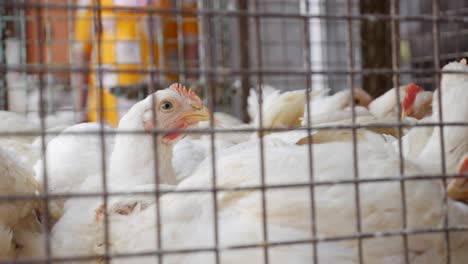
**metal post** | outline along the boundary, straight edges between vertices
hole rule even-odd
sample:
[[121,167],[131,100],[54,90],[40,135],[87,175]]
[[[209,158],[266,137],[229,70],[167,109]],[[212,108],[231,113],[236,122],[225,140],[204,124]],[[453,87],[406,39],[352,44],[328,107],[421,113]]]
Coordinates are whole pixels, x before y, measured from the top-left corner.
[[[6,77],[7,70],[1,70],[0,73],[0,110],[8,110],[8,93]],[[8,32],[8,26],[7,22],[2,19],[0,21],[0,32],[1,36],[0,45],[0,64],[6,65],[6,40]],[[7,12],[6,7],[4,6],[0,6],[0,17],[5,17]]]
[[[240,60],[240,66],[242,70],[248,71],[250,67],[249,58],[249,37],[248,16],[241,16],[238,18],[239,34]],[[241,118],[243,122],[249,122],[248,107],[247,100],[249,95],[250,83],[250,77],[248,73],[241,74]],[[244,12],[248,11],[248,0],[238,0],[238,7],[239,11]]]
[[[391,54],[392,50],[391,39],[391,29],[389,21],[381,20],[374,21],[368,20],[362,20],[360,28],[361,41],[360,41],[362,69],[390,69],[392,66]],[[380,96],[392,87],[392,75],[373,74],[371,75],[363,75],[362,80],[362,86],[368,93],[375,97]],[[390,0],[384,0],[379,1],[371,0],[361,0],[359,2],[360,14],[381,14],[390,15]]]

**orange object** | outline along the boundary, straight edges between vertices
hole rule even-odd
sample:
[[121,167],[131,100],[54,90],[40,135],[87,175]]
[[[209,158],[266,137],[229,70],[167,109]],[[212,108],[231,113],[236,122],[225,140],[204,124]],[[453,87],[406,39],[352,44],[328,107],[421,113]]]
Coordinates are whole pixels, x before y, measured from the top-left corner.
[[[90,86],[88,96],[88,121],[99,121],[99,110],[103,111],[104,120],[112,126],[117,126],[119,118],[127,109],[120,103],[118,98],[109,93],[108,89],[113,86],[140,83],[147,79],[147,74],[137,72],[142,70],[150,69],[152,64],[157,68],[161,68],[158,38],[158,30],[162,29],[163,48],[162,57],[163,69],[178,69],[178,45],[184,45],[177,42],[177,18],[172,13],[145,13],[119,9],[113,10],[109,7],[118,7],[147,8],[146,1],[136,0],[102,0],[101,18],[102,30],[98,36],[93,30],[93,10],[86,8],[77,10],[75,25],[75,40],[83,42],[83,53],[92,53],[91,60],[91,68],[96,70],[100,64],[102,69],[112,71],[104,72],[99,79],[96,73],[89,77]],[[195,16],[183,15],[182,32],[189,40],[197,36],[198,28]],[[154,1],[153,7],[157,9],[175,8],[175,2],[167,0]],[[169,81],[177,81],[177,74],[165,74],[164,77]],[[196,1],[190,1],[182,7],[192,9],[196,8]],[[102,93],[104,97],[102,107],[98,96],[100,87],[104,89]],[[153,49],[154,53],[151,60],[151,37],[149,33],[153,33]],[[89,6],[92,2],[84,0],[81,5]],[[149,15],[153,15],[152,19],[153,25],[149,24]],[[100,38],[101,43],[99,51],[97,42]]]

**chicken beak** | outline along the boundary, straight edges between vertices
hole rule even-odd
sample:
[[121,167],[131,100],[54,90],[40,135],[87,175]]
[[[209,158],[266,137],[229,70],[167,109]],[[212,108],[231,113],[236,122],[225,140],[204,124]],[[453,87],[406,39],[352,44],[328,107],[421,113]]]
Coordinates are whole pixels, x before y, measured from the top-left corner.
[[411,114],[410,111],[411,110],[404,110],[402,109],[401,115],[401,119],[403,119],[407,117]]
[[179,118],[179,120],[183,120],[186,124],[193,125],[199,122],[209,120],[210,116],[210,113],[208,109],[204,106],[200,107],[202,108],[192,107],[192,111],[188,111],[182,114]]
[[407,117],[407,113],[404,111],[402,111],[401,114],[401,119],[403,119]]

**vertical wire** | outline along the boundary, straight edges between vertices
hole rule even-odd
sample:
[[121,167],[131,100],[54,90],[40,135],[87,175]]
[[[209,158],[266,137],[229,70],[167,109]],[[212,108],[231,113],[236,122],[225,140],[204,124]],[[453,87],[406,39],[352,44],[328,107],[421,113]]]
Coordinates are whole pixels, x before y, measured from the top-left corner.
[[[72,7],[73,1],[74,0],[68,0],[67,3],[69,6],[67,7],[68,25],[68,66],[70,69],[69,73],[70,77],[71,77],[73,73],[72,68],[73,53],[73,49],[75,42],[75,40],[73,35],[74,29],[73,30],[74,21],[74,12]],[[73,111],[74,116],[74,120],[78,120],[77,110],[78,106],[75,105],[72,111]],[[72,92],[73,94],[73,91],[74,87],[70,87]],[[75,100],[74,98],[73,102],[77,102],[76,98]],[[79,73],[82,74],[84,73]],[[71,79],[70,82],[71,84]]]
[[262,70],[262,43],[261,36],[260,19],[258,15],[260,9],[258,0],[254,0],[255,12],[254,18],[255,28],[255,39],[257,58],[257,64],[259,72],[258,75],[258,86],[259,120],[259,131],[258,131],[260,147],[260,158],[261,186],[262,221],[263,248],[264,258],[264,263],[269,264],[268,245],[268,231],[267,226],[268,222],[267,217],[266,191],[265,184],[265,165],[264,148],[263,127],[263,123],[262,96],[263,98],[262,89],[262,83],[263,79]]
[[[438,0],[432,0],[432,14],[433,18],[432,29],[432,34],[434,65],[434,70],[436,71],[435,78],[435,88],[438,93],[438,98],[439,110],[438,108],[439,120],[440,139],[441,155],[441,163],[442,175],[446,176],[447,172],[446,171],[445,143],[444,138],[443,114],[442,107],[442,93],[440,85],[440,56],[439,43],[440,31],[439,18],[440,20],[439,12],[440,12]],[[444,219],[443,223],[444,227],[444,232],[445,246],[447,251],[446,258],[446,262],[447,264],[451,263],[450,244],[450,234],[448,230],[448,225],[449,221],[448,216],[448,200],[447,196],[444,196]],[[445,177],[441,180],[443,181],[443,186],[447,186],[447,181]]]
[[[21,78],[26,85],[25,86],[25,93],[27,98],[29,97],[28,82],[28,77],[26,73],[27,55],[27,45],[26,26],[26,22],[27,16],[25,11],[23,6],[23,8],[20,8],[20,26],[21,30],[20,43],[21,47],[20,54],[20,64],[24,67],[21,72]],[[29,113],[29,103],[27,103],[26,106],[26,114]],[[21,0],[21,2],[23,5],[25,0]]]
[[[250,43],[249,26],[248,28],[249,16],[240,15],[238,16],[239,44],[239,64],[240,68],[247,72],[240,76],[241,80],[240,105],[240,116],[243,122],[249,122],[251,118],[256,118],[254,117],[249,117],[248,110],[248,98],[250,91],[250,76],[248,72],[250,68],[250,56],[249,47]],[[242,12],[247,12],[249,8],[249,4],[248,0],[238,0],[238,10]]]
[[[160,180],[159,171],[159,151],[158,153],[159,145],[157,139],[159,135],[157,130],[152,132],[152,138],[154,157],[154,166],[155,170],[154,175],[155,179],[155,191],[156,211],[155,220],[157,228],[156,233],[156,241],[158,264],[163,264],[163,256],[161,253],[162,245],[162,241],[161,234],[162,232],[160,200],[159,199],[160,193],[159,178]],[[154,125],[157,122],[156,99],[153,95],[155,92],[155,75],[154,77],[155,63],[154,59],[155,53],[154,49],[155,41],[153,31],[154,30],[153,25],[154,25],[153,20],[154,13],[147,11],[147,25],[148,29],[147,29],[149,40],[149,62],[150,66],[149,79],[149,94],[151,95],[152,113],[152,121]],[[146,4],[149,10],[152,6],[153,2],[152,0],[147,0]],[[163,47],[158,47],[159,49],[163,49]],[[162,28],[158,28],[157,31],[158,31]]]
[[[210,134],[211,169],[212,171],[212,189],[213,211],[214,240],[215,245],[214,247],[215,259],[215,263],[218,264],[220,263],[219,249],[219,234],[218,213],[217,188],[216,165],[215,135],[214,128],[214,119],[215,99],[214,78],[216,77],[214,72],[210,70],[215,68],[216,59],[214,61],[212,50],[213,47],[209,46],[207,50],[206,56],[207,66],[211,73],[206,72],[206,76],[208,87],[208,106],[210,110],[210,120],[209,124],[211,129]],[[207,28],[206,32],[212,32],[212,20],[213,18],[211,14],[205,14]],[[205,43],[202,45],[208,45],[212,43],[210,42],[209,43]],[[206,38],[202,38],[209,41],[210,37]],[[212,36],[213,40],[217,36]]]
[[[51,38],[51,29],[52,27],[50,21],[49,10],[48,5],[49,7],[49,2],[48,0],[44,0],[45,2],[46,7],[44,13],[44,17],[46,18],[45,23],[45,37],[46,47],[45,45],[46,51],[45,49],[46,55],[46,64],[50,65],[52,62],[51,54],[52,54],[50,46],[51,45],[53,41]],[[52,98],[51,93],[54,93],[51,89],[52,81],[52,77],[51,73],[47,73],[46,76],[46,92],[47,102],[46,100],[47,106],[47,112],[45,113],[51,113],[53,110]]]
[[[313,75],[309,74],[306,79],[306,106],[307,136],[309,172],[310,188],[311,212],[311,231],[313,240],[316,240],[317,235],[316,226],[315,193],[313,163],[313,155],[311,133],[311,119],[310,96],[311,89],[312,83],[312,76]],[[312,62],[311,55],[311,42],[310,25],[311,21],[306,17],[304,19],[304,25],[305,55],[305,59],[304,64],[307,71],[310,71]],[[315,242],[312,244],[313,256],[313,263],[318,264],[318,256],[317,243],[319,242]],[[305,0],[305,5],[306,15],[310,15],[310,7],[309,0]]]
[[[217,21],[215,24],[215,30],[217,35],[219,35],[219,63],[223,69],[226,65],[225,64],[225,58],[224,47],[225,49],[224,42],[224,37],[222,29],[223,25],[223,17],[221,16],[217,16]],[[221,1],[216,1],[215,0],[214,5],[215,10],[222,11],[223,7],[221,5]]]
[[[214,25],[215,36],[218,36],[219,45],[217,46],[216,53],[216,63],[217,67],[226,68],[224,48],[225,48],[224,41],[224,35],[222,30],[223,24],[223,17],[221,16],[217,16],[216,22]],[[214,9],[220,11],[222,11],[221,1],[214,1]],[[221,101],[220,103],[224,108],[225,102],[226,104],[224,93],[221,97]],[[220,78],[223,80],[228,78],[224,76]],[[219,80],[217,78],[216,83],[219,83]]]
[[[206,66],[205,50],[204,47],[206,47],[202,44],[205,43],[204,35],[205,29],[203,25],[204,23],[204,19],[202,14],[198,14],[197,19],[198,25],[198,50],[199,54],[198,58],[199,62],[199,69],[201,72],[205,72]],[[204,1],[202,0],[197,0],[197,9],[199,10],[203,10],[204,5]],[[200,74],[198,78],[199,78],[200,82],[204,84],[206,83],[206,77],[204,74]],[[205,95],[206,93],[207,95],[207,91],[203,91]]]
[[[353,21],[349,16],[347,19],[347,36],[348,40],[347,42],[348,66],[348,70],[351,71],[348,75],[348,85],[351,92],[351,105],[352,123],[353,127],[352,128],[353,168],[354,178],[356,181],[354,184],[356,211],[356,219],[357,217],[356,225],[357,231],[360,235],[362,231],[361,216],[359,183],[357,181],[359,180],[358,157],[356,127],[355,128],[356,120],[355,104],[354,95],[354,73],[352,73],[354,70],[354,61],[353,34],[352,29]],[[362,242],[362,238],[358,236],[358,253],[359,263],[363,263]],[[352,4],[351,0],[346,0],[347,15],[350,16],[352,12]]]
[[[282,19],[281,20],[281,33],[282,37],[280,42],[281,48],[281,59],[282,57],[281,63],[285,63],[281,67],[289,68],[290,66],[287,58],[289,41],[286,36],[287,36],[287,32],[286,31],[287,25],[286,20],[288,20],[284,18]],[[288,77],[282,85],[286,86],[284,87],[290,88],[291,86],[290,77]],[[285,1],[281,0],[280,2],[281,10],[285,11],[286,9]],[[273,46],[278,44],[274,43],[273,41]]]
[[[39,87],[39,103],[40,125],[41,135],[40,133],[41,143],[41,153],[43,160],[44,165],[42,169],[43,175],[43,185],[45,196],[43,199],[44,204],[44,208],[45,214],[44,220],[46,228],[45,237],[46,242],[45,246],[46,256],[46,263],[52,263],[51,259],[52,255],[50,239],[50,224],[49,211],[50,213],[49,204],[49,196],[47,168],[46,143],[46,131],[44,101],[44,80],[43,71],[39,71],[38,75]],[[36,24],[37,44],[37,48],[38,64],[47,68],[47,65],[44,65],[44,60],[42,52],[43,48],[42,29],[43,24],[41,11],[43,7],[42,4],[38,4],[35,9],[36,13]]]
[[[400,42],[399,23],[397,25],[397,21],[394,16],[399,15],[398,5],[398,0],[391,0],[390,12],[392,19],[391,19],[392,61],[392,72],[393,84],[396,90],[396,102],[401,102],[400,101],[400,91],[399,74],[395,73],[399,68],[400,66],[400,51],[399,46]],[[399,164],[399,173],[401,178],[404,178],[404,166],[403,147],[401,138],[403,134],[402,132],[401,105],[402,104],[398,103],[397,106],[398,136]],[[401,200],[402,216],[401,214],[402,229],[406,231],[407,227],[407,218],[406,195],[405,181],[401,179],[400,184]],[[406,233],[402,232],[403,243],[404,249],[404,259],[406,264],[410,263],[409,262],[409,256],[408,237]]]
[[[7,36],[6,32],[7,22],[3,20],[3,15],[7,16],[7,11],[5,6],[0,6],[0,64],[7,64],[6,47],[6,40]],[[0,70],[0,110],[8,110],[8,97],[7,76],[8,70]],[[13,21],[16,22],[14,18]]]
[[181,13],[182,13],[182,7],[181,0],[175,0],[176,8],[177,12],[176,14],[177,36],[178,61],[178,66],[179,80],[180,83],[185,83],[186,81],[186,71],[185,60],[184,51],[185,41],[184,37],[183,26],[184,20]]
[[[461,48],[462,42],[461,40],[463,35],[468,35],[468,33],[464,33],[460,34],[456,34],[455,46],[455,50],[453,51],[455,54],[459,54],[462,50],[463,52],[463,48]],[[457,1],[457,9],[459,10],[463,10],[464,6],[463,5],[463,0],[462,0]],[[458,30],[462,32],[463,28],[459,23],[456,23],[455,26],[455,30],[458,31]],[[453,12],[457,15],[460,14],[457,12]]]
[[[156,21],[159,23],[156,23],[158,27],[157,32],[158,53],[158,65],[160,73],[159,76],[159,80],[165,80],[164,74],[165,66],[165,60],[166,62],[164,51],[165,44],[164,33],[164,21],[163,16],[164,16],[161,12],[157,17]],[[157,2],[162,3],[162,0]]]
[[100,127],[99,131],[101,152],[101,161],[103,194],[104,216],[104,244],[105,254],[103,257],[104,263],[108,264],[110,260],[109,249],[109,229],[110,231],[108,213],[108,197],[106,161],[106,155],[104,125],[104,98],[103,75],[104,72],[102,68],[102,33],[101,4],[101,0],[93,0],[94,4],[94,8],[92,13],[94,28],[93,39],[93,43],[96,44],[96,52],[95,54],[98,68],[92,72],[98,72],[98,86],[99,94],[98,92],[99,104],[98,108],[99,110],[99,121]]

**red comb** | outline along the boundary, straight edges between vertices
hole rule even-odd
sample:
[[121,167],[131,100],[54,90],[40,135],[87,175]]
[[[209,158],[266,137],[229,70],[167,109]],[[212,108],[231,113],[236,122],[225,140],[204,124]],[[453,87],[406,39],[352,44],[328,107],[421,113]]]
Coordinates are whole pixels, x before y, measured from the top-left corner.
[[201,102],[201,100],[195,92],[194,92],[190,89],[188,89],[184,86],[183,85],[178,83],[173,83],[175,84],[170,85],[169,89],[170,89],[176,92],[182,96],[184,96],[194,101]]
[[414,102],[414,101],[416,97],[417,93],[421,92],[423,89],[419,86],[414,83],[409,83],[405,88],[405,96],[402,103],[402,110],[406,112]]
[[468,157],[466,157],[459,167],[458,169],[458,173],[461,174],[468,174]]

